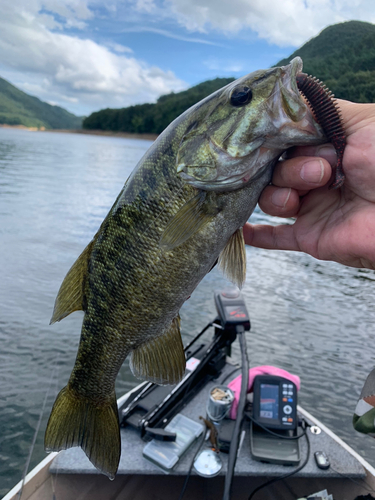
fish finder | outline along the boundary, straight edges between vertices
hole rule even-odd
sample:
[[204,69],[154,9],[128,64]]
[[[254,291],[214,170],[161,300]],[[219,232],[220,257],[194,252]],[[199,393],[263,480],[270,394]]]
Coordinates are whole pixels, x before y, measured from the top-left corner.
[[300,454],[299,439],[289,439],[298,436],[297,405],[297,388],[295,384],[286,378],[269,375],[255,376],[253,390],[253,416],[250,431],[250,445],[253,458],[260,461],[289,465],[299,464]]
[[255,377],[253,392],[254,396],[253,403],[253,417],[255,421],[270,429],[283,430],[295,429],[297,426],[297,389],[295,384],[286,378],[265,375]]

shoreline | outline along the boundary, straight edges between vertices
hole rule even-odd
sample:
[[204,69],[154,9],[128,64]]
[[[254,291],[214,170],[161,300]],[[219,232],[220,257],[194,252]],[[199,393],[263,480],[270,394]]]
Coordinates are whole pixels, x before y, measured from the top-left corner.
[[158,136],[158,134],[133,134],[126,132],[114,132],[110,130],[98,130],[76,129],[64,129],[60,128],[52,129],[46,129],[43,127],[40,128],[36,127],[27,127],[24,125],[9,125],[5,123],[4,124],[0,124],[0,128],[9,128],[21,130],[27,130],[30,132],[58,132],[62,134],[73,134],[96,135],[100,135],[110,137],[120,137],[124,139],[142,139],[148,141],[154,141]]
[[136,139],[150,140],[154,141],[158,136],[158,134],[150,134],[146,133],[142,134],[121,132],[111,131],[95,130],[81,129],[46,129],[41,132],[64,133],[71,133],[87,135],[95,135],[113,137]]
[[27,130],[33,132],[65,133],[70,133],[88,135],[96,135],[103,136],[124,138],[149,140],[154,141],[158,136],[158,134],[146,134],[148,133],[141,134],[120,132],[110,131],[97,130],[77,129],[49,129],[33,127],[27,127],[23,125],[16,125],[0,124],[0,128],[9,128],[14,129]]
[[14,125],[4,124],[0,124],[0,128],[7,128],[23,130],[33,131],[44,131],[45,128],[43,127],[40,128],[36,127],[29,127],[22,125]]

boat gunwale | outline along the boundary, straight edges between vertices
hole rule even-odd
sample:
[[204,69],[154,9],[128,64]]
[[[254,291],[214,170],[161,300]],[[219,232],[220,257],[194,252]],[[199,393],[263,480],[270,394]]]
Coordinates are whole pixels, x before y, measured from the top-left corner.
[[[375,468],[370,464],[336,434],[310,413],[299,405],[296,407],[301,414],[320,428],[324,432],[349,453],[360,463],[367,473],[374,481],[375,486]],[[47,468],[59,452],[52,452],[45,457],[42,461],[27,474],[24,480],[22,478],[1,500],[15,500],[17,494],[26,486],[42,471]],[[124,404],[131,394],[139,390],[148,383],[147,382],[143,382],[118,398],[117,403],[118,407]],[[48,470],[46,475],[49,475]]]

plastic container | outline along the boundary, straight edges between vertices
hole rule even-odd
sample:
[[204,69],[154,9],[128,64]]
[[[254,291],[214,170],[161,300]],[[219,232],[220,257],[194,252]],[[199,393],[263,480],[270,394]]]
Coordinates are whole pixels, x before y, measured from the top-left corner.
[[168,431],[176,433],[177,437],[175,442],[162,441],[154,439],[147,444],[143,450],[143,456],[147,459],[161,467],[167,474],[176,465],[182,455],[191,445],[199,435],[201,435],[204,429],[203,425],[181,414],[177,414],[164,429]]

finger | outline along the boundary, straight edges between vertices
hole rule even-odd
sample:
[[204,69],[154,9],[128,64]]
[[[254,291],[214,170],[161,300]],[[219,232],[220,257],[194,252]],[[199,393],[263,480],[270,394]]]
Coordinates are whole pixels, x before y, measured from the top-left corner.
[[253,225],[249,223],[246,223],[243,229],[245,243],[252,246],[267,249],[282,250],[301,251],[294,235],[294,229],[293,225],[280,225],[276,226],[262,225]]
[[261,210],[270,215],[282,217],[292,217],[296,215],[299,209],[300,201],[299,193],[297,191],[290,188],[280,188],[270,185],[263,190],[258,202]]
[[331,166],[327,160],[320,158],[313,158],[304,156],[290,159],[278,162],[275,168],[272,180],[272,185],[280,187],[290,187],[297,190],[308,190],[323,186],[330,180],[332,172]]
[[331,166],[335,166],[337,161],[337,156],[336,151],[334,147],[331,143],[327,143],[322,145],[316,146],[298,146],[291,148],[287,151],[287,158],[293,158],[302,156],[319,157],[323,158],[328,161]]

